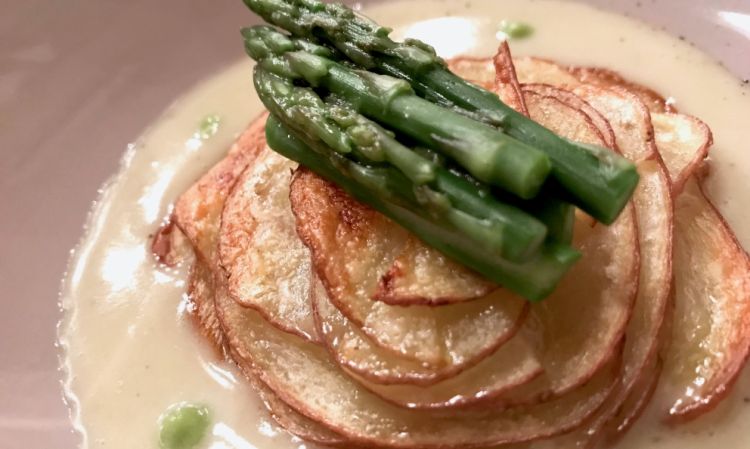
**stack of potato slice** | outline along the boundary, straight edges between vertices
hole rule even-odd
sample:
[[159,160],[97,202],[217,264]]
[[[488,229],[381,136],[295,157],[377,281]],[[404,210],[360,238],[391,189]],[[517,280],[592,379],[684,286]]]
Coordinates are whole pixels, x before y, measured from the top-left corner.
[[[493,59],[454,59],[450,64],[459,75],[495,90],[505,102],[567,138],[616,150],[637,163],[642,180],[632,202],[612,226],[597,225],[583,213],[577,217],[574,244],[584,255],[550,298],[533,305],[450,261],[378,213],[356,202],[333,184],[269,150],[262,135],[265,116],[256,120],[222,160],[177,201],[173,219],[195,250],[196,260],[189,285],[197,319],[206,336],[232,358],[256,389],[282,427],[308,441],[339,447],[460,448],[510,445],[543,439],[558,447],[591,446],[612,439],[628,427],[648,403],[662,371],[680,382],[666,413],[674,419],[687,419],[711,408],[727,392],[745,360],[750,344],[750,261],[723,220],[702,192],[696,174],[712,141],[709,129],[697,119],[675,113],[659,95],[607,71],[565,67],[543,59],[512,59],[506,46]],[[690,332],[697,326],[708,331],[698,339]]]

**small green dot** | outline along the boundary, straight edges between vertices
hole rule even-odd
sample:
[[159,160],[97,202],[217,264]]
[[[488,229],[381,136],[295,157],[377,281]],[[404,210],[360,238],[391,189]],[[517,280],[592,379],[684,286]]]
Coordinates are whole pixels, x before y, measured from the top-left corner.
[[514,21],[502,20],[499,25],[499,30],[511,39],[521,39],[529,37],[533,34],[534,30],[532,26],[526,23],[522,22]]
[[172,406],[164,412],[160,418],[160,431],[159,444],[161,449],[193,449],[197,447],[204,438],[210,425],[210,416],[207,407],[185,403],[180,403]]
[[215,135],[218,131],[221,122],[221,118],[217,115],[209,115],[204,117],[199,126],[199,131],[198,133],[201,139],[205,140],[210,138]]

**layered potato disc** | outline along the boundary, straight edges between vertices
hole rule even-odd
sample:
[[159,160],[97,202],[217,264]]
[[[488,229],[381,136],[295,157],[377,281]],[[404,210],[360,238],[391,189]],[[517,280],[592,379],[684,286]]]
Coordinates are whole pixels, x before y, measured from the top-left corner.
[[188,283],[188,297],[192,306],[189,310],[198,328],[218,352],[224,353],[226,346],[226,341],[217,316],[214,301],[214,274],[207,263],[196,261],[191,268]]
[[639,291],[634,315],[627,332],[624,361],[624,373],[621,383],[620,395],[623,401],[641,377],[647,375],[647,365],[650,358],[658,351],[659,337],[669,302],[672,284],[672,271],[673,203],[669,178],[656,146],[648,109],[637,96],[619,87],[608,89],[590,86],[581,86],[573,90],[602,113],[609,121],[614,131],[621,152],[636,163],[641,178],[633,199],[639,219],[640,233],[639,241],[642,258]]
[[290,196],[293,211],[297,220],[297,232],[304,243],[311,249],[314,269],[325,285],[332,303],[376,344],[396,354],[435,369],[449,369],[457,372],[461,369],[475,364],[493,352],[517,331],[516,323],[527,301],[504,289],[477,300],[435,307],[417,305],[409,307],[392,306],[372,299],[379,279],[392,263],[411,236],[406,231],[379,213],[357,202],[337,187],[302,169],[293,179]]
[[[292,409],[262,383],[256,379],[251,370],[239,366],[247,380],[251,383],[273,418],[278,424],[291,433],[306,440],[332,447],[351,447],[347,440],[343,437],[298,413]],[[196,261],[191,269],[188,284],[188,295],[194,307],[191,312],[196,318],[196,322],[201,333],[208,338],[212,344],[223,352],[231,352],[230,348],[225,345],[226,341],[218,319],[214,300],[217,293],[215,281],[216,273],[204,262]]]
[[586,116],[587,122],[590,122],[596,129],[598,133],[597,137],[604,142],[604,146],[619,152],[616,142],[614,133],[608,121],[601,113],[580,97],[567,90],[546,84],[540,84],[526,83],[521,86],[524,97],[528,103],[530,94],[535,94],[544,97],[551,97]]
[[663,368],[663,361],[657,356],[653,356],[644,369],[643,374],[639,377],[638,381],[632,388],[630,393],[620,406],[617,413],[607,422],[606,427],[593,438],[593,442],[605,441],[611,444],[623,436],[635,423],[640,417],[650,403],[659,382]]
[[[342,368],[369,390],[389,402],[409,408],[431,409],[461,407],[491,402],[508,390],[528,382],[543,372],[532,347],[522,335],[517,335],[495,352],[474,366],[458,374],[441,372],[398,357],[372,344],[360,330],[351,324],[341,312],[332,305],[320,280],[316,278],[313,283],[313,304],[319,331],[332,356]],[[407,383],[418,385],[403,385]]]
[[318,341],[309,300],[310,253],[297,236],[289,201],[289,186],[292,172],[298,165],[265,147],[243,173],[226,202],[222,217],[219,239],[221,263],[226,271],[229,294],[243,306],[255,308],[270,322],[281,329],[298,335],[312,341]]
[[650,88],[626,79],[616,72],[609,69],[597,67],[583,67],[565,66],[551,60],[534,57],[521,57],[514,60],[519,80],[523,83],[530,83],[547,84],[555,86],[560,86],[571,89],[579,85],[588,85],[607,89],[612,88],[623,88],[637,96],[651,113],[677,112],[675,108],[662,96]]
[[652,113],[651,117],[655,133],[656,142],[660,153],[668,170],[672,183],[674,194],[679,194],[687,181],[703,163],[713,142],[712,134],[709,127],[702,121],[694,117],[682,114],[670,113]]
[[583,385],[596,375],[609,361],[616,357],[631,313],[635,296],[638,289],[639,253],[637,243],[637,227],[633,208],[629,206],[612,226],[592,226],[589,217],[580,215],[576,221],[573,245],[583,253],[583,257],[570,271],[552,295],[543,302],[532,305],[529,326],[540,333],[540,359],[545,372],[535,380],[511,392],[503,398],[506,404],[511,405],[534,403],[563,395]]
[[[376,345],[361,330],[345,317],[343,313],[332,304],[325,288],[319,278],[315,276],[312,287],[312,301],[319,333],[333,356],[341,366],[360,377],[381,385],[406,384],[427,386],[458,375],[463,371],[463,367],[448,366],[440,371],[418,362],[401,357]],[[530,378],[539,374],[540,367],[535,354],[529,347],[524,359],[516,368],[515,374],[527,373]],[[528,307],[523,305],[513,330],[509,335],[509,339],[525,340],[524,336],[516,335],[527,315]],[[503,352],[504,346],[467,371],[474,372],[489,364],[496,368],[500,366],[489,359],[498,359],[498,352]],[[481,301],[477,301],[477,307],[483,307]]]
[[691,179],[677,199],[676,210],[675,286],[676,290],[675,319],[671,343],[667,355],[665,371],[671,397],[677,396],[667,411],[669,420],[675,422],[694,418],[714,408],[730,391],[747,359],[750,346],[750,259],[719,212],[703,193],[697,180]]
[[295,410],[359,444],[399,448],[453,448],[484,447],[498,444],[528,441],[567,432],[579,426],[607,400],[619,370],[619,359],[614,359],[609,368],[601,370],[598,375],[583,387],[559,399],[538,405],[501,411],[494,410],[466,411],[446,413],[406,409],[389,403],[370,392],[345,373],[331,359],[325,349],[291,334],[276,329],[252,309],[242,307],[226,296],[218,295],[216,299],[218,314],[233,354],[253,369],[254,374],[283,400]]
[[486,296],[498,287],[497,286],[471,270],[449,259],[438,251],[426,245],[416,237],[410,236],[391,265],[380,278],[372,299],[384,302],[390,305],[430,305],[435,306],[461,302]]

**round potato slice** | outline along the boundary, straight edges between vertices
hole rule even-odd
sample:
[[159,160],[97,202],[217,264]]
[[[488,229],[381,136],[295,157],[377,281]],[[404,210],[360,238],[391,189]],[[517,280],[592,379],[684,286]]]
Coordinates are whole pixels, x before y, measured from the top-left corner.
[[[672,208],[671,187],[668,175],[655,146],[648,109],[637,96],[617,86],[612,90],[591,86],[576,86],[572,98],[560,93],[560,88],[531,84],[523,88],[538,93],[545,93],[573,104],[585,103],[590,116],[606,122],[606,127],[599,126],[615,138],[614,146],[626,156],[637,161],[641,181],[633,198],[639,222],[639,243],[642,261],[639,290],[632,319],[628,323],[626,342],[623,357],[624,371],[614,396],[586,428],[567,437],[563,446],[582,445],[600,438],[605,425],[613,419],[621,405],[632,396],[639,385],[650,380],[649,360],[654,359],[659,346],[661,332],[671,291],[672,267]],[[554,62],[532,59],[525,62],[526,78],[533,79],[543,76],[549,82],[562,86],[570,87],[575,85],[564,72],[564,68],[560,65],[556,71]],[[551,123],[564,123],[564,118],[552,116]]]
[[[371,382],[384,385],[403,384],[426,386],[451,378],[464,371],[468,367],[460,366],[448,366],[443,369],[435,369],[415,361],[401,357],[374,344],[359,328],[354,325],[332,304],[325,288],[318,277],[314,276],[311,295],[318,333],[336,361],[344,368],[356,375]],[[526,375],[532,377],[538,374],[538,365],[531,347],[526,355],[528,359],[519,365],[519,377]],[[525,320],[528,310],[528,304],[516,304],[518,308],[513,332],[508,334],[508,339],[514,337]],[[496,353],[482,360],[479,365],[468,369],[475,370],[481,365],[486,365],[489,359],[495,357]],[[492,295],[490,301],[496,300],[505,292],[499,291]]]
[[497,297],[437,307],[423,306],[398,307],[372,300],[379,279],[411,236],[405,230],[375,211],[355,201],[336,186],[304,169],[297,171],[292,183],[290,196],[293,211],[297,219],[297,231],[300,237],[311,250],[315,270],[325,285],[332,303],[376,344],[394,353],[436,369],[459,369],[475,364],[493,352],[515,332],[516,322],[524,300],[508,291]]
[[604,146],[619,152],[613,131],[607,119],[593,107],[581,98],[570,91],[549,85],[545,84],[525,84],[521,87],[525,96],[532,92],[543,97],[551,97],[584,114],[594,127],[598,130],[599,138],[603,140]]
[[698,182],[693,179],[688,182],[676,202],[675,299],[675,319],[671,343],[667,351],[664,373],[669,387],[665,393],[678,399],[671,401],[668,412],[668,421],[676,422],[692,419],[712,409],[728,394],[747,360],[750,347],[750,259],[719,212],[702,192]]
[[641,416],[650,402],[653,396],[659,381],[663,367],[663,364],[659,357],[653,357],[644,369],[642,374],[632,389],[629,396],[622,403],[617,414],[613,418],[607,425],[603,432],[603,437],[611,444],[620,439],[635,423]]
[[449,304],[481,298],[499,287],[471,270],[449,259],[437,250],[426,245],[416,237],[411,235],[391,266],[380,278],[373,299],[392,305],[429,305],[433,306]]
[[[399,358],[375,346],[332,305],[320,280],[314,279],[312,298],[319,332],[334,359],[366,388],[387,401],[403,407],[424,409],[451,408],[482,404],[492,401],[504,392],[530,381],[541,373],[541,367],[530,344],[521,336],[517,335],[497,351],[474,366],[460,373],[442,372],[423,367],[417,363]],[[402,384],[419,382],[419,386]],[[523,320],[518,319],[518,328]]]
[[243,306],[254,308],[271,323],[285,331],[293,333],[309,340],[318,342],[309,301],[310,257],[309,251],[297,236],[289,201],[289,186],[292,171],[297,167],[296,163],[285,158],[265,147],[240,177],[227,201],[223,212],[219,238],[219,251],[222,265],[226,271],[229,294]]
[[597,144],[605,144],[604,137],[587,114],[581,110],[575,109],[565,102],[556,97],[548,96],[526,89],[523,93],[530,115],[534,120],[544,125],[557,134],[578,142],[583,142]]
[[300,413],[358,444],[392,448],[414,448],[431,449],[480,447],[545,438],[574,429],[601,406],[610,394],[619,366],[618,360],[612,362],[612,369],[604,370],[584,387],[558,400],[536,406],[500,411],[466,411],[446,413],[421,410],[410,410],[388,403],[367,390],[346,374],[332,361],[325,350],[298,337],[274,328],[253,309],[242,307],[230,298],[219,293],[216,298],[219,316],[234,356],[252,368],[255,375],[286,403]]
[[651,116],[657,145],[667,168],[673,185],[673,191],[676,195],[681,191],[685,183],[702,165],[713,142],[710,128],[702,121],[694,117],[682,114],[668,113],[653,113]]

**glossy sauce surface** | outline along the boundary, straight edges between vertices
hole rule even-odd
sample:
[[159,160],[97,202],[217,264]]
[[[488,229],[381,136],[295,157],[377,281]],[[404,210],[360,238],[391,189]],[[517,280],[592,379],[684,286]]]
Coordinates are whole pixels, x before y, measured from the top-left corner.
[[[121,171],[103,189],[70,269],[63,293],[64,319],[60,329],[68,378],[65,385],[86,448],[158,447],[158,417],[173,404],[185,401],[207,405],[213,419],[204,448],[301,448],[304,443],[277,429],[257,397],[238,373],[202,342],[193,329],[184,295],[187,266],[170,269],[156,266],[149,252],[149,235],[156,231],[176,197],[223,155],[234,138],[262,108],[252,89],[251,63],[244,60],[196,87],[176,103],[124,156]],[[686,43],[633,20],[569,2],[518,0],[471,0],[464,2],[422,0],[386,2],[367,9],[365,14],[394,28],[395,38],[418,37],[433,45],[443,57],[492,54],[498,42],[496,36],[501,20],[528,22],[535,30],[532,37],[510,43],[515,54],[548,57],[565,63],[606,66],[673,98],[681,112],[696,115],[712,126],[715,142],[709,191],[745,246],[750,248],[750,211],[742,205],[750,204],[750,192],[745,186],[750,164],[742,123],[750,114],[749,90],[708,57]],[[653,407],[618,447],[625,448],[698,449],[710,445],[730,449],[742,449],[750,443],[742,423],[750,421],[750,376],[745,372],[731,398],[710,416],[676,430],[661,427]]]

